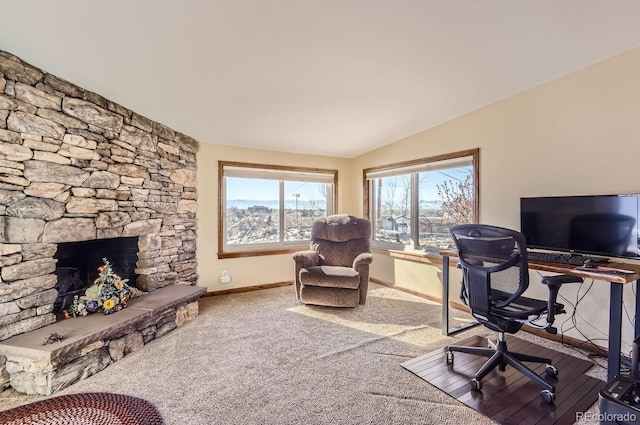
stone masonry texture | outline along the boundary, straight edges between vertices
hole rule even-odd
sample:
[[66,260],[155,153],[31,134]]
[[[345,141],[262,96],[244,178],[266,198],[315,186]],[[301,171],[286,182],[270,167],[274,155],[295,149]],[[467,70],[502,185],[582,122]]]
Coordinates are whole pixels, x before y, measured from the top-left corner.
[[196,155],[198,144],[196,140],[142,116],[105,98],[37,68],[0,49],[0,341],[53,323],[56,319],[52,311],[56,296],[55,255],[58,243],[130,236],[139,236],[136,287],[149,291],[171,284],[194,285],[197,280],[195,243],[197,226]]

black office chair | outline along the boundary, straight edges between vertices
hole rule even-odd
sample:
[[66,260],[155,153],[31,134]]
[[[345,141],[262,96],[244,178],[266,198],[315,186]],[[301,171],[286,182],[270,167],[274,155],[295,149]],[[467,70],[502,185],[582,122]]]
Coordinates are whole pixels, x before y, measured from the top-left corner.
[[549,299],[544,301],[521,296],[529,286],[528,264],[526,243],[524,235],[512,230],[494,226],[475,224],[453,226],[450,230],[458,250],[459,264],[463,272],[463,278],[461,294],[476,319],[486,327],[498,332],[498,343],[489,342],[490,348],[458,346],[451,345],[446,348],[446,360],[449,365],[453,364],[454,352],[461,352],[490,358],[475,375],[471,382],[472,389],[479,391],[482,387],[481,380],[497,366],[501,372],[505,370],[508,364],[544,388],[540,395],[545,402],[550,403],[555,400],[555,387],[521,362],[542,363],[546,365],[545,373],[550,376],[556,376],[559,372],[549,359],[508,351],[504,332],[515,334],[525,323],[530,324],[546,315],[546,324],[536,325],[552,333],[557,333],[557,329],[552,326],[556,315],[564,312],[564,306],[556,301],[561,284],[572,282],[582,282],[581,278],[575,276],[561,275],[543,277],[541,281],[549,287]]

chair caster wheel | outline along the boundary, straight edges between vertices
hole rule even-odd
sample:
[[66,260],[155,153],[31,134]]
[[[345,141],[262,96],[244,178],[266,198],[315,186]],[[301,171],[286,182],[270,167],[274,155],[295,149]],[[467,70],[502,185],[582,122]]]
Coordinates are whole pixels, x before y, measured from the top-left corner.
[[541,391],[540,395],[542,399],[545,403],[550,404],[554,402],[555,398],[555,393],[552,392],[548,390],[544,390],[542,391]]
[[471,383],[472,390],[480,391],[482,389],[482,385],[481,381],[475,379],[471,379],[470,383]]
[[549,364],[545,366],[545,372],[547,376],[557,376],[559,372],[556,366],[554,366]]
[[453,365],[454,359],[454,353],[451,351],[446,351],[446,364],[449,365]]

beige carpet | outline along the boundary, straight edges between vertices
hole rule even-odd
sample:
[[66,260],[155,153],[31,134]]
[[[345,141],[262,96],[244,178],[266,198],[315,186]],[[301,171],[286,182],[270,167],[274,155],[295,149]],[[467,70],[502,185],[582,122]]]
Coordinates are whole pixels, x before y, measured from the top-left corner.
[[[474,334],[489,334],[481,326],[449,338],[442,336],[440,329],[440,305],[380,285],[372,285],[366,305],[351,309],[322,308],[297,304],[291,287],[204,298],[200,302],[200,317],[111,365],[103,371],[62,391],[56,395],[86,392],[116,392],[148,400],[156,406],[168,425],[257,424],[488,424],[493,422],[403,369],[400,363]],[[46,397],[26,396],[6,390],[0,397],[0,411]]]

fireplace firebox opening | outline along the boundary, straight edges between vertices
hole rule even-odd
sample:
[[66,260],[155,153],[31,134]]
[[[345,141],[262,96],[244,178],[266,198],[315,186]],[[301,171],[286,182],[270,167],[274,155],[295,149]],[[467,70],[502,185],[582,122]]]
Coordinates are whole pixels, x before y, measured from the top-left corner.
[[109,239],[100,239],[85,241],[59,243],[55,257],[58,261],[56,267],[58,297],[54,304],[54,313],[60,316],[63,311],[72,303],[75,295],[83,295],[85,290],[90,286],[98,276],[97,268],[103,264],[103,258],[107,258],[111,264],[114,272],[122,278],[127,279],[130,286],[135,287],[136,277],[135,270],[138,259],[138,237],[122,237]]

